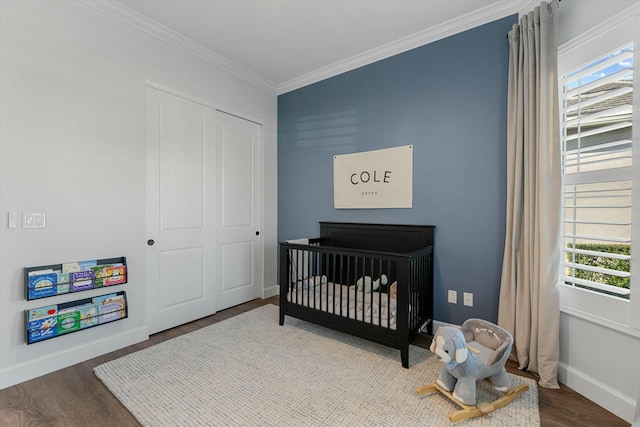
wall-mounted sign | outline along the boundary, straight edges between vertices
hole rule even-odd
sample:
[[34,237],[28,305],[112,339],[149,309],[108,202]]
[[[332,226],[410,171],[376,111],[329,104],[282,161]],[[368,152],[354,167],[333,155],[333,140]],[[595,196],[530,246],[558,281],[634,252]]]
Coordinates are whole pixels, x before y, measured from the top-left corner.
[[334,156],[334,208],[338,209],[351,208],[412,208],[413,158],[413,148],[411,144],[406,146]]

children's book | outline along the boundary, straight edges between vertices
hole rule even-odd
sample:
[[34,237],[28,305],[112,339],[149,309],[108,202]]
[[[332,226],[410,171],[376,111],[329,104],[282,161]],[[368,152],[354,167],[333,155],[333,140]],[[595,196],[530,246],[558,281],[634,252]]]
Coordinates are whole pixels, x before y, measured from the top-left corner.
[[70,289],[71,292],[75,292],[94,288],[94,280],[93,278],[94,274],[93,270],[81,270],[83,271],[74,272],[70,273],[70,282],[71,280]]
[[28,280],[29,278],[28,289],[29,299],[41,298],[51,296],[56,294],[57,275],[53,272],[29,275]]
[[37,308],[28,310],[28,318],[29,322],[39,319],[55,316],[57,315],[57,305],[51,305],[49,306]]
[[94,271],[94,286],[97,287],[107,286],[126,282],[126,268],[123,264],[119,263],[117,264],[111,264],[99,265],[91,269]]
[[70,273],[90,270],[93,266],[94,268],[97,264],[97,260],[89,260],[85,261],[82,261],[62,264],[62,273]]
[[94,302],[97,304],[99,317],[98,323],[101,324],[122,318],[126,316],[126,303],[123,295],[112,294],[106,296],[94,298]]
[[40,318],[29,322],[28,327],[28,342],[31,343],[39,341],[56,336],[57,334],[57,316],[52,316],[50,317]]
[[70,292],[70,273],[68,273],[56,272],[57,278],[57,295],[60,295],[65,294]]
[[80,329],[85,328],[97,325],[98,323],[98,308],[96,304],[86,304],[81,306],[77,307],[80,314]]
[[57,327],[57,331],[58,335],[65,333],[71,332],[80,329],[80,312],[74,306],[69,308],[58,312]]

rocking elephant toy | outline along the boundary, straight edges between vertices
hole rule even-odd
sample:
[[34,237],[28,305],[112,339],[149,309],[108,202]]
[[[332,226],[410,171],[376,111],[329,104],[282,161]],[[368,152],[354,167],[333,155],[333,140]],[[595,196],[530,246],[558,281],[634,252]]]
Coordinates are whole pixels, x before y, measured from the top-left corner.
[[[451,416],[452,421],[468,418],[484,414],[503,406],[528,389],[526,385],[510,390],[510,379],[505,368],[513,343],[512,335],[502,328],[490,322],[479,319],[469,319],[463,323],[460,329],[452,326],[443,326],[438,329],[429,348],[444,364],[435,383],[418,388],[418,395],[438,390],[466,409]],[[476,393],[476,382],[483,379],[488,379],[496,390],[507,393],[507,395],[489,404],[474,406],[477,402]]]

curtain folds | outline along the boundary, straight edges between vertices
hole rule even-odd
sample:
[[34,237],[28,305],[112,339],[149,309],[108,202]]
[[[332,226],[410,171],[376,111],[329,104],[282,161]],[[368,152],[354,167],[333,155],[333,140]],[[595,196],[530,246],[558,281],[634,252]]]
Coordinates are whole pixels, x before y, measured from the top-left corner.
[[515,338],[512,357],[517,360],[520,368],[539,374],[539,385],[548,388],[559,388],[557,379],[559,355],[559,305],[561,204],[560,130],[558,96],[557,45],[559,1],[553,0],[542,4],[520,19],[508,34],[510,48],[508,94],[507,139],[507,206],[505,247],[501,280],[498,324],[511,332]]

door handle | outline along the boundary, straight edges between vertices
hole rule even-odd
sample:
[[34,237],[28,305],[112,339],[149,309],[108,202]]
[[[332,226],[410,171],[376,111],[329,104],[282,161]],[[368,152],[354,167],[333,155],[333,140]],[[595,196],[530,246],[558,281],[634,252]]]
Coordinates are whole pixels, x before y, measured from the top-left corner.
[[155,242],[154,241],[153,239],[149,239],[148,241],[147,239],[147,245],[149,246],[153,246]]
[[257,236],[259,236],[260,232],[258,231],[256,231],[255,234]]

